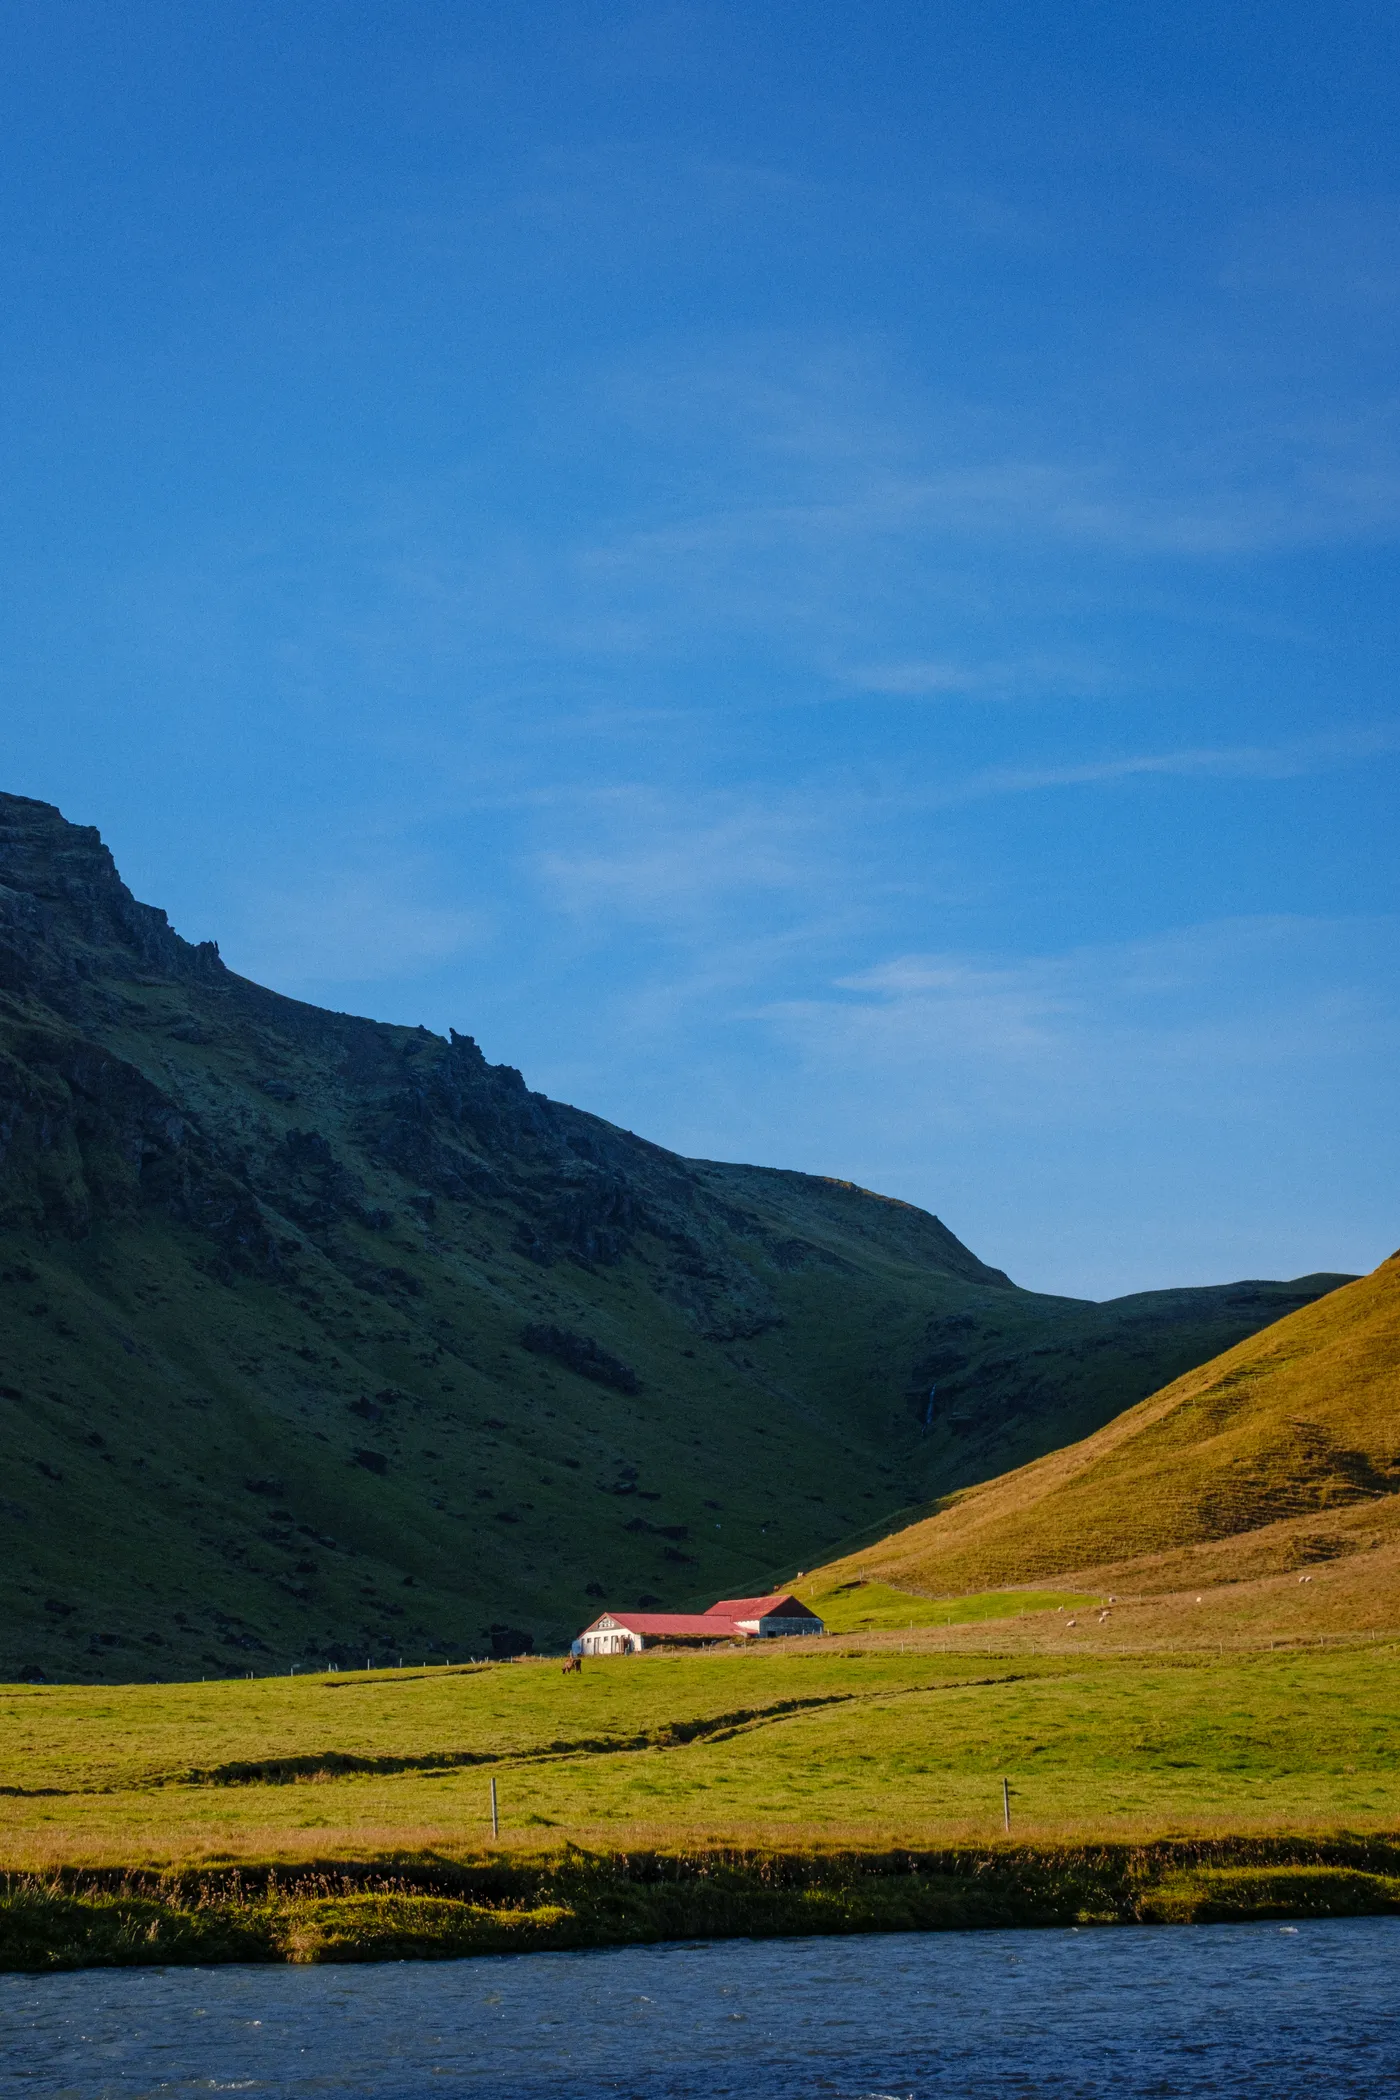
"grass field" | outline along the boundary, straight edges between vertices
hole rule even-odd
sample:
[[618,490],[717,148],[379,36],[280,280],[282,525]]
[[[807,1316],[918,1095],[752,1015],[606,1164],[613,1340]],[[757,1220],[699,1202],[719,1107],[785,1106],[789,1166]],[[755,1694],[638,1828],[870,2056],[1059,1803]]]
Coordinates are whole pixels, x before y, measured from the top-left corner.
[[[1306,1914],[1400,1909],[1400,1638],[1117,1652],[1093,1644],[1078,1611],[1064,1609],[743,1649],[619,1658],[566,1677],[549,1662],[117,1687],[9,1687],[0,1692],[0,1968],[162,1960],[399,1958],[693,1935]],[[1003,1831],[1002,1778],[1011,1788],[1012,1835]],[[490,1833],[492,1780],[502,1828]]]
[[3,1868],[154,1867],[468,1857],[489,1844],[489,1779],[496,1778],[502,1819],[501,1845],[925,1844],[990,1838],[1001,1828],[1001,1777],[1011,1780],[1017,1834],[1069,1841],[1122,1835],[1400,1829],[1399,1643],[1144,1656],[968,1647],[938,1650],[928,1634],[864,1645],[839,1639],[764,1650],[619,1658],[567,1678],[547,1663],[130,1688],[14,1688],[3,1695]]

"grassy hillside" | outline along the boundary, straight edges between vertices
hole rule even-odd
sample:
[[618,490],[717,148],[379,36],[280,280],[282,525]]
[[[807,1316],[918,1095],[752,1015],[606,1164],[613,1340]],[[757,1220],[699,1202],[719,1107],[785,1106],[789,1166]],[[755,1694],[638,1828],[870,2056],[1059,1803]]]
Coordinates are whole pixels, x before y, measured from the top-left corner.
[[1370,1550],[1375,1580],[1398,1606],[1392,1538],[1400,1473],[1400,1261],[1399,1257],[1188,1373],[1083,1441],[954,1497],[948,1507],[826,1570],[803,1585],[804,1594],[823,1594],[867,1577],[926,1594],[951,1594],[992,1584],[1018,1585],[1097,1572],[1125,1587],[1249,1580]]
[[929,1214],[832,1179],[680,1158],[536,1092],[470,1041],[328,1013],[253,986],[129,896],[99,839],[44,805],[0,795],[0,1672],[106,1680],[431,1654],[458,1657],[564,1640],[608,1601],[684,1605],[754,1591],[928,1508],[936,1497],[1085,1433],[1176,1374],[1338,1284],[1335,1276],[1149,1294],[1102,1306],[1022,1292]]

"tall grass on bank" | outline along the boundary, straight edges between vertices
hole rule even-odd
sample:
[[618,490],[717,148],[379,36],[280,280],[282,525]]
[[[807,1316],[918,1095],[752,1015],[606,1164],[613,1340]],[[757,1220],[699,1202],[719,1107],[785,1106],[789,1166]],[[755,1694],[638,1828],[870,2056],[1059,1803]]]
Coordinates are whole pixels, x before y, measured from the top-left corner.
[[1140,1845],[955,1847],[929,1851],[801,1853],[730,1850],[596,1854],[569,1847],[549,1855],[435,1864],[397,1875],[342,1864],[283,1878],[273,1867],[196,1875],[96,1874],[9,1877],[0,1883],[0,1969],[42,1972],[76,1967],[225,1962],[360,1962],[619,1945],[672,1939],[1007,1927],[1199,1922],[1400,1913],[1400,1840],[1338,1837],[1311,1841],[1159,1841]]

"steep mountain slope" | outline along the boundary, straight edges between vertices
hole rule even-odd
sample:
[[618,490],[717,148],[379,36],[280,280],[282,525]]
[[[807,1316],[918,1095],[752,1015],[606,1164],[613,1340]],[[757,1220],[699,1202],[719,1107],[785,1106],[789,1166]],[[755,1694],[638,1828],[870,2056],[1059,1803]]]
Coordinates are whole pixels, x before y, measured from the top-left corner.
[[528,1089],[516,1070],[488,1064],[472,1041],[332,1014],[270,993],[226,970],[213,944],[188,945],[123,886],[99,836],[38,803],[0,795],[0,1667],[60,1675],[160,1675],[324,1657],[471,1652],[563,1637],[609,1597],[677,1603],[754,1590],[966,1482],[1040,1453],[1343,1279],[1154,1293],[1101,1306],[1021,1292],[926,1213],[829,1179],[683,1159]]
[[933,1595],[1103,1573],[1160,1590],[1192,1582],[1248,1580],[1381,1544],[1396,1528],[1400,1488],[1400,1259],[1398,1254],[1370,1275],[1291,1315],[1166,1387],[1083,1441],[954,1497],[942,1511],[821,1572],[804,1591],[819,1592],[863,1576]]

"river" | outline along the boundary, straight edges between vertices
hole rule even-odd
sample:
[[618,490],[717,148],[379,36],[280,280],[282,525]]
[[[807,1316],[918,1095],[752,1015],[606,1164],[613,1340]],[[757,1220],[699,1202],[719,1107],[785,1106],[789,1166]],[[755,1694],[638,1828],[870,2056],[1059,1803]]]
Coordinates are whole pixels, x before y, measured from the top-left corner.
[[1162,2100],[1236,2094],[1255,2100],[1393,2100],[1400,2091],[1400,1919],[1363,1919],[1238,1926],[982,1932],[710,1943],[367,1967],[250,1967],[92,1971],[46,1978],[0,1976],[0,2094],[85,2100],[226,2093],[291,2100],[418,2100],[418,2096],[535,2100],[802,2100],[887,2095],[903,2100]]

